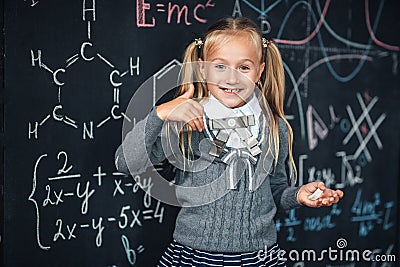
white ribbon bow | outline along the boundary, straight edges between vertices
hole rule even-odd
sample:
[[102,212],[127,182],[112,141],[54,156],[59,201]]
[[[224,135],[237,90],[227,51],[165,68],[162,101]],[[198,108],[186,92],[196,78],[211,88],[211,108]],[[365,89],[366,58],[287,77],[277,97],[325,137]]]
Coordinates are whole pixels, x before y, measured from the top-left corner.
[[249,180],[249,191],[254,191],[254,175],[253,165],[257,163],[257,159],[248,152],[244,150],[238,149],[232,149],[230,152],[223,156],[221,160],[228,165],[229,170],[229,174],[227,184],[228,184],[227,189],[236,189],[236,185],[239,180],[240,175],[242,174],[238,169],[241,160],[247,165],[246,169]]

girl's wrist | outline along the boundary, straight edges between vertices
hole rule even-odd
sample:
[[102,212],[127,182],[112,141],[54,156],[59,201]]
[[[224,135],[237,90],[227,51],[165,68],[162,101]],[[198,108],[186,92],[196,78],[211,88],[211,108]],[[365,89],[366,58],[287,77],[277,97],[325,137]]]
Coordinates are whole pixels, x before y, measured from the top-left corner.
[[163,114],[162,106],[163,104],[160,105],[155,107],[156,114],[161,120],[165,121],[165,116]]
[[296,199],[299,204],[303,205],[304,204],[300,201],[299,194],[303,186],[301,186],[301,188],[300,186],[296,192]]

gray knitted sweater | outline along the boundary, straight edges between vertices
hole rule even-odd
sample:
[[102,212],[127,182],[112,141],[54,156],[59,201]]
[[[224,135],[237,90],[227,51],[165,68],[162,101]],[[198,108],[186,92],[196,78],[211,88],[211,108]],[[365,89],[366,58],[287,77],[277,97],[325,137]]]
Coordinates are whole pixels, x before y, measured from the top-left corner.
[[[195,201],[204,196],[178,196],[185,205],[181,208],[177,217],[173,236],[179,243],[196,249],[215,252],[248,252],[261,250],[274,244],[277,240],[277,234],[274,219],[277,209],[291,209],[301,206],[296,199],[298,188],[288,186],[288,179],[285,165],[288,157],[288,136],[287,127],[281,119],[279,125],[280,144],[278,162],[272,173],[264,171],[263,168],[257,168],[257,175],[264,178],[255,191],[248,190],[249,179],[244,171],[239,179],[235,190],[230,190],[220,198],[208,204],[198,206],[190,206],[190,201]],[[154,108],[143,121],[138,122],[135,126],[126,136],[123,142],[116,151],[116,167],[118,171],[133,175],[142,173],[153,164],[163,161],[166,157],[161,144],[161,134],[164,123],[157,115]],[[218,158],[214,158],[211,164],[203,170],[192,172],[178,170],[174,181],[181,186],[199,186],[210,183],[217,177],[224,175],[227,165]],[[208,153],[202,153],[200,142],[206,138],[205,133],[193,132],[192,140],[193,154],[201,158]],[[265,151],[265,146],[261,145],[261,149]],[[262,160],[258,160],[258,164],[262,164]],[[147,153],[149,157],[143,156]]]

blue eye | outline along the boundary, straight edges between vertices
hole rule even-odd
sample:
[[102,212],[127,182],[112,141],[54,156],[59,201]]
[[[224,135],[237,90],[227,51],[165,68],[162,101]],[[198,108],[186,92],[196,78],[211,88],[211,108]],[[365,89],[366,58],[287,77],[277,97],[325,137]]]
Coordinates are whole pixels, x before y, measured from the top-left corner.
[[239,67],[241,68],[239,69],[246,71],[251,69],[247,66],[243,65]]
[[226,69],[226,66],[222,64],[216,64],[215,67],[217,69],[222,70]]

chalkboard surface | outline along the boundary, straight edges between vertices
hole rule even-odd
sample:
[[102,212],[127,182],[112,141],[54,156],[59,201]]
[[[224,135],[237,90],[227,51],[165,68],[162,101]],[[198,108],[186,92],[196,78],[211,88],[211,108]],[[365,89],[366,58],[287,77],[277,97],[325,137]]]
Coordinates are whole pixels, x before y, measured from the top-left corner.
[[[395,1],[341,1],[319,0],[299,1],[195,0],[191,1],[101,0],[5,0],[4,89],[1,96],[4,112],[2,128],[3,162],[1,167],[3,178],[4,217],[0,241],[4,258],[2,266],[104,266],[155,266],[158,258],[171,239],[177,208],[151,198],[152,177],[127,176],[117,172],[114,165],[114,153],[122,139],[123,120],[133,125],[147,112],[160,96],[159,82],[164,79],[173,80],[179,70],[183,50],[193,39],[202,36],[210,23],[225,16],[244,16],[252,18],[262,29],[265,37],[274,40],[280,49],[285,63],[286,87],[285,110],[295,134],[294,154],[299,174],[297,185],[321,179],[329,187],[342,189],[346,196],[340,203],[329,208],[312,209],[304,207],[277,214],[276,221],[280,243],[290,266],[399,266],[400,236],[400,185],[399,180],[400,146],[400,85],[399,62],[400,40],[399,3]],[[144,84],[152,89],[142,91],[143,112],[134,117],[125,112],[132,95]],[[380,261],[370,262],[369,251],[377,257]]]

